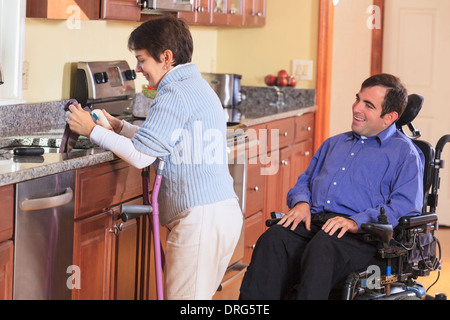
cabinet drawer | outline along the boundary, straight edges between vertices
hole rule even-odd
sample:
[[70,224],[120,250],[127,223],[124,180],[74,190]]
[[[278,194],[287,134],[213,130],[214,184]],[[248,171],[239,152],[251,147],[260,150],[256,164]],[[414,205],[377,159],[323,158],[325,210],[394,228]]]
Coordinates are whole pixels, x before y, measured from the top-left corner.
[[0,200],[1,198],[0,205],[0,242],[2,242],[12,238],[13,234],[13,229],[14,207],[14,185],[9,185],[7,186],[0,187]]
[[249,151],[248,149],[249,158],[255,157],[259,155],[267,153],[267,146],[268,140],[267,128],[266,124],[261,124],[259,125],[252,126],[248,128],[247,132],[249,140]]
[[246,216],[250,216],[256,212],[262,210],[264,205],[265,181],[265,176],[261,174],[261,168],[264,166],[256,160],[259,158],[253,158],[249,160],[248,171],[247,188]]
[[313,137],[314,127],[314,113],[309,113],[295,118],[295,142],[299,142]]
[[142,190],[141,171],[129,165],[123,161],[119,160],[77,170],[76,179],[75,219],[97,213],[105,208],[108,208],[116,204],[129,200],[142,194]]
[[289,145],[294,142],[295,128],[295,122],[293,117],[284,119],[273,121],[267,124],[268,133],[269,139],[268,137],[269,142],[270,150],[275,150],[280,149]]

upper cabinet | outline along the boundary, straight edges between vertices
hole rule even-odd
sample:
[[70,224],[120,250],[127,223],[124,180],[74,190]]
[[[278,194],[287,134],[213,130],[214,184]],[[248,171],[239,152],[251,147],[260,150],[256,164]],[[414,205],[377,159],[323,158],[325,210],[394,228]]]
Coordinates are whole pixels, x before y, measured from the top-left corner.
[[[32,17],[52,19],[63,19],[96,20],[102,19],[109,20],[115,20],[138,21],[147,19],[155,15],[141,15],[141,0],[27,0],[27,17]],[[213,26],[252,27],[262,27],[265,25],[266,5],[266,0],[192,0],[193,8],[191,12],[173,12],[180,18],[186,20],[189,25]]]
[[101,19],[122,20],[139,21],[141,17],[141,8],[139,0],[101,0]]
[[69,19],[92,20],[106,19],[113,20],[140,21],[141,13],[140,0],[27,0],[27,17],[31,17],[53,19]]
[[85,20],[95,20],[100,18],[100,0],[31,0],[27,0],[27,17],[31,17],[53,19],[67,19],[71,18]]
[[266,0],[194,0],[193,11],[191,12],[179,12],[177,17],[184,19],[191,25],[214,26],[248,27],[262,27],[265,25],[266,5]]

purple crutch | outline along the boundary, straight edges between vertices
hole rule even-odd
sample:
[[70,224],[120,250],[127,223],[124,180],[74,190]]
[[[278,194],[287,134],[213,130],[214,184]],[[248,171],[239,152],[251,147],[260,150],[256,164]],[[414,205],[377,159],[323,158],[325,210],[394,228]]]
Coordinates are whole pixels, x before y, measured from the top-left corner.
[[121,212],[121,217],[124,222],[130,219],[137,218],[143,215],[147,214],[152,227],[151,230],[153,233],[153,240],[155,260],[156,288],[158,300],[164,300],[163,289],[163,280],[162,271],[164,264],[164,257],[160,239],[159,224],[159,213],[158,198],[162,177],[162,173],[164,165],[164,159],[159,158],[158,168],[156,170],[156,176],[153,188],[151,202],[149,198],[149,168],[144,168],[142,172],[143,195],[144,205],[122,205]]

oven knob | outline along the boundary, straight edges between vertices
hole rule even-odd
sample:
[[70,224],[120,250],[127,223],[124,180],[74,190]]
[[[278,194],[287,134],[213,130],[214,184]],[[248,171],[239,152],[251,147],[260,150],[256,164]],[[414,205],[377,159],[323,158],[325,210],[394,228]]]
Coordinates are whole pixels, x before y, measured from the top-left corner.
[[109,79],[107,72],[103,72],[102,75],[103,73],[103,79],[104,81],[102,82],[106,83],[110,80]]
[[125,76],[128,81],[131,80],[135,80],[136,78],[136,74],[135,70],[128,70],[126,71],[125,72]]
[[108,76],[106,72],[99,72],[94,74],[94,78],[96,83],[99,84],[108,82]]

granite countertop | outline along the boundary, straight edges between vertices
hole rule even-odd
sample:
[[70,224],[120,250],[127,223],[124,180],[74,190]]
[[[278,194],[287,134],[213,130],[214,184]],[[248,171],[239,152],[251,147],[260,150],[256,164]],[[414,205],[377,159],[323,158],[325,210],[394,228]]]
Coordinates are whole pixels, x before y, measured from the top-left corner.
[[[62,172],[95,165],[101,163],[111,161],[118,158],[113,153],[91,145],[88,139],[80,137],[79,142],[75,147],[82,148],[67,154],[57,153],[57,150],[37,157],[13,156],[9,154],[0,155],[0,186],[12,184],[32,179]],[[28,146],[32,145],[37,146],[50,146],[57,149],[63,133],[63,129],[54,129],[47,131],[36,132],[25,134],[21,137],[15,136],[0,138],[0,148],[24,145]],[[316,107],[309,107],[278,113],[257,118],[250,118],[243,119],[242,124],[229,129],[246,127],[262,123],[289,117],[296,116],[306,113],[315,111]]]

